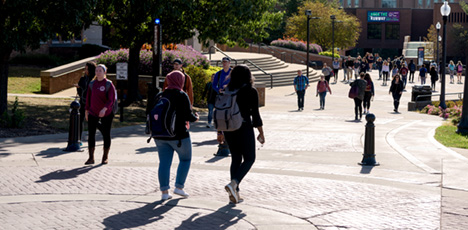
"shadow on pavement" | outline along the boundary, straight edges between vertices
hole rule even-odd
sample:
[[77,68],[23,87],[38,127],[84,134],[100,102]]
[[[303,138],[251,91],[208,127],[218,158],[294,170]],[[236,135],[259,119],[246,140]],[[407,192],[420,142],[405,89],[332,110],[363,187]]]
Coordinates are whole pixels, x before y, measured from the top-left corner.
[[370,174],[372,170],[374,167],[375,166],[362,166],[360,173],[363,174]]
[[[209,145],[218,145],[218,141],[215,139],[211,140],[208,140],[200,142],[193,142],[191,143],[195,146],[194,147],[198,146]],[[213,136],[216,137],[216,133],[213,133]]]
[[59,148],[55,147],[53,148],[48,148],[50,149],[40,151],[37,155],[37,156],[41,156],[45,158],[51,158],[71,153],[75,153],[73,152],[63,151],[64,148]]
[[82,174],[89,172],[91,170],[99,167],[103,165],[99,164],[98,165],[92,166],[85,166],[78,168],[70,170],[63,170],[61,169],[47,174],[40,177],[40,180],[34,182],[39,183],[47,182],[51,180],[63,180],[75,178]]
[[151,146],[153,147],[147,147],[136,149],[136,154],[142,154],[150,152],[157,152],[158,150],[156,146]]
[[106,218],[103,220],[103,224],[106,226],[105,229],[125,229],[136,228],[147,225],[164,218],[163,214],[169,211],[177,205],[180,199],[173,199],[163,204],[163,201],[159,201],[145,205],[145,206],[135,209],[122,212]]
[[215,155],[214,157],[204,162],[209,163],[214,163],[226,157],[230,157],[228,156],[219,156]]
[[192,229],[201,229],[199,228],[208,229],[227,229],[234,225],[246,216],[242,211],[237,209],[233,209],[234,205],[229,204],[222,207],[210,214],[202,216],[198,213],[193,214],[181,223],[181,225],[175,228],[179,230]]

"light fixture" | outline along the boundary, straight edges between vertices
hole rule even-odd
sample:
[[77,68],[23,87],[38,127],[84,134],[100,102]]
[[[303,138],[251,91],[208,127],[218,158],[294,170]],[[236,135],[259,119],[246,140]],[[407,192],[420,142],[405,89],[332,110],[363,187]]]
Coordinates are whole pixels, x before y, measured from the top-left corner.
[[447,16],[449,15],[451,11],[451,7],[449,6],[447,1],[444,1],[444,4],[441,6],[440,11],[442,15],[443,16]]
[[440,22],[437,22],[436,27],[437,30],[440,30],[441,26]]

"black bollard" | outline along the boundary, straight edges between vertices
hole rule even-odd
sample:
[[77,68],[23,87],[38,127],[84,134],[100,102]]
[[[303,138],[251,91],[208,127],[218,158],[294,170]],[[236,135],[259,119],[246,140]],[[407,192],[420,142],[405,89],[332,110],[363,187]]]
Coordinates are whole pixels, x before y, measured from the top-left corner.
[[78,140],[79,135],[79,131],[80,113],[79,114],[80,103],[76,100],[74,100],[70,105],[70,113],[69,132],[68,145],[64,151],[72,152],[77,151],[83,151],[80,147]]
[[375,127],[374,122],[376,118],[374,114],[370,113],[365,116],[367,122],[366,127],[365,133],[364,148],[364,152],[362,162],[358,163],[359,165],[368,166],[379,166],[380,164],[376,162],[375,157]]

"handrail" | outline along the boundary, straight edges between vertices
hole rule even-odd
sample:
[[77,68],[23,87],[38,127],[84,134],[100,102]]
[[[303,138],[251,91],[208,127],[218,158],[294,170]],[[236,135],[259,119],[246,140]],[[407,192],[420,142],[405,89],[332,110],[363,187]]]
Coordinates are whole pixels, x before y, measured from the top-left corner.
[[[296,56],[298,54],[294,53],[291,53],[291,59],[290,63],[294,63],[293,60],[293,58],[295,62],[296,60],[296,63],[300,63],[304,64],[306,62],[300,58],[299,60]],[[261,47],[262,49],[262,46],[260,45],[266,46],[268,48],[273,50],[277,52],[281,52],[279,51],[276,51],[276,49],[273,45],[273,47],[265,44],[263,43],[259,43],[261,44],[257,46],[259,46],[259,51]],[[287,52],[282,52],[281,51],[282,58],[284,54],[284,60],[286,63],[286,55],[285,53]]]
[[[210,46],[209,49],[209,59],[211,62],[211,48],[213,48],[224,55],[224,56],[228,57],[232,62],[232,59],[235,63],[236,66],[237,64],[237,60],[231,57],[225,53],[220,49],[218,48],[214,45],[212,46]],[[216,63],[216,66],[218,66],[219,59]]]
[[[428,95],[420,95],[416,96],[415,100],[418,101],[417,99],[423,97],[428,97],[439,96],[442,94],[432,94]],[[463,97],[463,92],[460,92],[456,93],[447,93],[444,95],[458,95],[458,98],[461,100]]]
[[244,60],[243,64],[245,64],[247,62],[254,66],[255,67],[260,71],[264,73],[266,75],[270,75],[270,82],[271,80],[270,84],[271,82],[270,88],[273,88],[273,75],[268,73],[265,71],[263,69],[252,62],[250,60],[246,59],[247,60]]

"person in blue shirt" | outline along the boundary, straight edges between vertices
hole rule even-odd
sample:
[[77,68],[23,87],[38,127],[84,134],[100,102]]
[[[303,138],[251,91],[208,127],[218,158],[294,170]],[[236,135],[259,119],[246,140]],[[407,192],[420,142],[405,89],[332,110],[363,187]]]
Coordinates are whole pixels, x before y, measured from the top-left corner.
[[307,77],[303,75],[301,70],[298,70],[297,73],[298,75],[295,77],[294,82],[294,88],[298,98],[298,111],[303,110],[304,106],[304,102],[305,92],[306,90],[309,86],[309,81]]
[[222,92],[222,91],[227,84],[228,84],[230,80],[228,77],[231,71],[230,61],[231,61],[229,57],[223,57],[222,60],[223,69],[221,70],[216,73],[214,79],[213,77],[212,85],[213,89],[218,93]]

